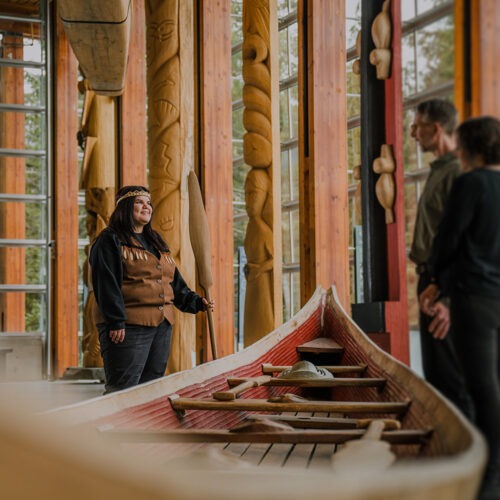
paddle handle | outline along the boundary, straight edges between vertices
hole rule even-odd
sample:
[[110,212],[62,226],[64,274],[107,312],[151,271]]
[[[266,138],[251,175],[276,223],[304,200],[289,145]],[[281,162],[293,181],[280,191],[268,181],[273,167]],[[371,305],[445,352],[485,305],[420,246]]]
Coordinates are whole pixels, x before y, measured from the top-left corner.
[[369,425],[367,430],[361,439],[364,440],[380,440],[382,433],[385,428],[385,423],[383,419],[378,419],[372,421]]
[[[213,360],[216,360],[218,358],[217,351],[215,336],[215,332],[213,318],[212,311],[209,306],[207,308],[208,328],[209,332],[209,336]],[[205,290],[205,297],[209,303],[211,302],[210,289],[207,287]]]
[[262,385],[268,382],[272,378],[269,376],[261,376],[244,381],[240,384],[225,391],[219,391],[212,393],[212,397],[217,400],[224,401],[230,401],[235,400],[237,395],[248,389]]

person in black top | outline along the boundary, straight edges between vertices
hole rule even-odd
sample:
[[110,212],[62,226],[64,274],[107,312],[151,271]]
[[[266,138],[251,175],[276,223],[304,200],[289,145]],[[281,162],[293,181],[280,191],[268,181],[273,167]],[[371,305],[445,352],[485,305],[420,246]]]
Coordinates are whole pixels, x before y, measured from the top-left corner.
[[173,306],[185,312],[194,313],[215,307],[212,300],[210,304],[205,299],[189,289],[178,270],[167,245],[158,232],[151,227],[152,208],[149,191],[142,186],[127,186],[120,189],[116,196],[116,207],[110,218],[109,226],[100,233],[91,247],[89,258],[96,304],[93,313],[98,330],[106,380],[106,393],[117,391],[164,376],[169,355],[172,327],[175,318]]
[[488,441],[490,454],[487,468],[479,499],[500,499],[500,223],[500,121],[492,117],[481,117],[465,121],[457,130],[458,153],[466,172],[454,182],[441,223],[434,240],[429,266],[433,281],[420,296],[421,309],[427,314],[432,314],[435,302],[440,295],[449,295],[451,299],[450,307],[451,323],[455,337],[455,343],[475,407],[476,423]]

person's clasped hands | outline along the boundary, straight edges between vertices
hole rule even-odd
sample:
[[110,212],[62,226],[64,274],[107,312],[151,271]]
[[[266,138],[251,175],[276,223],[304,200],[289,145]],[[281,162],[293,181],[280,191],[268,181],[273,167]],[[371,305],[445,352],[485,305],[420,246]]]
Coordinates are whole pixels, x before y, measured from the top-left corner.
[[450,323],[450,315],[448,307],[437,299],[439,299],[439,287],[435,284],[431,284],[420,294],[419,298],[420,308],[423,313],[433,318],[428,329],[430,334],[437,339],[444,339],[449,329]]

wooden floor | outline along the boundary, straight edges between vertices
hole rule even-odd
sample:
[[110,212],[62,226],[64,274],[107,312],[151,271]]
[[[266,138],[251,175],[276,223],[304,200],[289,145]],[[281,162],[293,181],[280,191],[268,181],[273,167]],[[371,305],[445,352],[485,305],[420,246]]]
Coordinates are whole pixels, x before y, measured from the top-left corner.
[[[224,450],[228,451],[240,457],[241,459],[254,465],[262,465],[276,467],[331,468],[331,457],[336,450],[337,445],[333,444],[292,444],[278,443],[272,444],[250,443],[229,443],[224,446]],[[323,417],[334,416],[327,413],[315,412],[317,413],[296,413],[295,416],[308,416]]]

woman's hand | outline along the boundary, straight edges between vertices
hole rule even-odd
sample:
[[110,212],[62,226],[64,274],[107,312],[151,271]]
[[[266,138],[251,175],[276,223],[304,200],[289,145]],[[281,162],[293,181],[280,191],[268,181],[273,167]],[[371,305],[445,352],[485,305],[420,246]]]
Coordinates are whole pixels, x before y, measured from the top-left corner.
[[110,340],[115,344],[123,342],[125,338],[125,329],[121,329],[117,330],[110,330],[109,333]]
[[439,289],[437,285],[432,283],[428,285],[426,289],[420,294],[419,298],[420,308],[423,313],[433,317],[436,314],[435,305],[436,300],[439,294]]
[[206,298],[202,298],[202,301],[206,308],[207,309],[209,308],[212,312],[214,311],[215,303],[215,302],[212,298],[209,303]]

